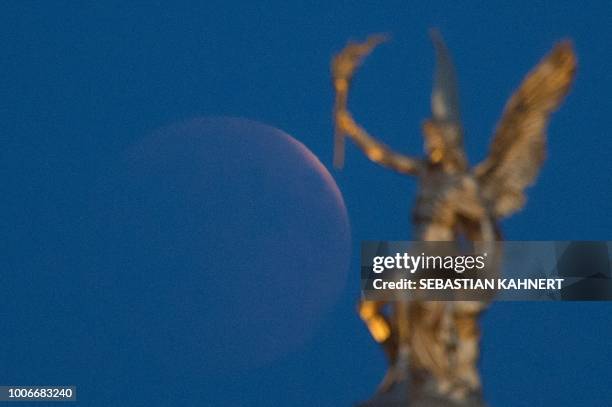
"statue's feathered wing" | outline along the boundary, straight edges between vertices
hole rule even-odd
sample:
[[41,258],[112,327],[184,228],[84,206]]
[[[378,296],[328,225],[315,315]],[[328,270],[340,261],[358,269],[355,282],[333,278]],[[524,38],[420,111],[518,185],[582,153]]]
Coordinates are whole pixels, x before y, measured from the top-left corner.
[[561,42],[527,75],[520,87],[508,101],[496,130],[488,158],[475,168],[475,174],[481,186],[483,197],[490,202],[491,208],[495,216],[500,217],[508,216],[521,208],[525,202],[524,190],[535,181],[545,157],[546,137],[546,129],[550,114],[558,108],[570,88],[576,68],[576,58],[570,42]]

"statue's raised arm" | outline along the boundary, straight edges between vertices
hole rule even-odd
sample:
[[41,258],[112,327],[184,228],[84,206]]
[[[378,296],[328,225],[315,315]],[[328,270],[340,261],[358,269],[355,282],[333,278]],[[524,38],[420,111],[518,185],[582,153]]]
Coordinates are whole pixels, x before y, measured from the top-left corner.
[[370,160],[401,173],[415,175],[418,171],[421,161],[396,152],[374,138],[354,120],[347,106],[349,86],[355,71],[363,59],[378,45],[387,39],[382,35],[372,35],[364,43],[350,43],[338,54],[334,58],[332,62],[332,77],[335,94],[334,112],[335,132],[334,155],[334,167],[342,168],[344,161],[344,137],[349,136],[361,148]]

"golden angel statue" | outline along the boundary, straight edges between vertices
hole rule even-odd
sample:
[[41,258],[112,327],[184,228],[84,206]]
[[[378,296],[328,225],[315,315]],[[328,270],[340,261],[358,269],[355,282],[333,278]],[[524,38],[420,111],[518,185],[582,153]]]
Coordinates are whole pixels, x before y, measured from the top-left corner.
[[[352,78],[362,59],[387,38],[380,35],[371,36],[363,43],[350,43],[333,58],[332,76],[335,93],[334,117],[335,127],[334,165],[341,168],[344,160],[344,138],[349,137],[370,160],[399,173],[418,176],[419,190],[412,216],[417,239],[428,241],[451,241],[461,239],[493,242],[501,239],[498,221],[522,208],[525,202],[525,189],[533,183],[545,158],[547,124],[551,113],[558,108],[570,88],[576,68],[576,58],[570,41],[560,42],[526,77],[507,103],[494,134],[488,157],[475,167],[470,168],[462,144],[463,130],[461,124],[455,70],[449,53],[439,33],[433,29],[431,35],[436,53],[436,66],[431,103],[432,117],[424,121],[422,128],[425,140],[425,158],[414,158],[394,151],[371,135],[355,121],[348,108],[347,101]],[[362,300],[359,305],[359,313],[374,339],[384,347],[390,366],[371,405],[482,406],[480,377],[477,368],[480,335],[477,318],[486,306],[485,302],[469,301],[397,301],[390,303]]]

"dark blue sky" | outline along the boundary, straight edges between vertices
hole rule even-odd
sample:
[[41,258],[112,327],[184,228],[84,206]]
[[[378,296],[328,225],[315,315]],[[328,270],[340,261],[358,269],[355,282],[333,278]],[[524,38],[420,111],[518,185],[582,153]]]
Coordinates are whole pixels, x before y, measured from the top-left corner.
[[[428,116],[433,60],[426,29],[439,26],[454,57],[458,71],[468,154],[474,164],[485,156],[491,132],[509,95],[532,66],[561,38],[573,39],[580,62],[575,88],[550,125],[549,157],[536,186],[529,191],[527,208],[502,224],[507,240],[611,239],[610,116],[612,109],[612,6],[607,2],[532,1],[488,2],[326,2],[206,2],[176,5],[131,5],[121,2],[82,6],[73,2],[3,5],[0,9],[0,48],[4,54],[0,84],[3,97],[0,163],[3,195],[1,221],[3,285],[0,289],[5,342],[0,344],[0,384],[73,383],[80,387],[82,401],[95,386],[87,372],[104,368],[104,358],[93,358],[90,365],[74,353],[87,354],[90,349],[113,352],[113,343],[97,343],[85,312],[76,316],[73,311],[93,305],[82,289],[91,283],[87,262],[97,243],[84,247],[82,237],[98,233],[90,223],[92,189],[127,148],[160,127],[197,116],[223,115],[244,117],[275,126],[304,143],[330,169],[332,152],[329,58],[350,39],[359,39],[372,32],[389,32],[394,40],[380,47],[359,72],[350,103],[357,117],[370,131],[398,150],[415,154],[422,152],[421,121]],[[351,221],[354,257],[345,289],[318,329],[318,334],[299,350],[256,370],[205,381],[178,372],[169,386],[173,393],[192,383],[204,393],[194,399],[205,405],[348,405],[371,395],[385,368],[383,357],[353,312],[358,293],[357,247],[361,239],[410,239],[409,209],[414,195],[414,182],[378,168],[349,145],[345,170],[333,173],[344,196]],[[530,304],[506,303],[493,306],[485,316],[482,366],[486,395],[493,406],[561,405],[612,405],[611,304]],[[126,369],[150,369],[152,364],[132,360],[127,367],[117,363],[106,369],[118,377],[105,376],[104,386],[116,387]],[[155,384],[144,380],[135,382],[144,394],[132,397],[131,405],[156,402],[145,393]]]

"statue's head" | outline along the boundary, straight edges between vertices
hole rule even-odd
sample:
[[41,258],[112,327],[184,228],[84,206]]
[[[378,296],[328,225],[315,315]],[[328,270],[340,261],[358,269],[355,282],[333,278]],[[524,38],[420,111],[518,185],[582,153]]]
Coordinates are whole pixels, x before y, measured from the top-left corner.
[[438,165],[448,172],[460,172],[467,170],[467,161],[463,153],[462,136],[462,132],[461,128],[457,123],[449,122],[439,122],[432,120],[426,120],[423,124],[422,129],[425,141],[424,146],[428,162],[433,165]]
[[445,171],[452,172],[467,170],[467,163],[463,153],[462,136],[462,129],[460,117],[458,88],[455,71],[450,55],[443,41],[441,36],[437,30],[431,30],[430,34],[436,51],[436,67],[431,101],[432,119],[426,120],[423,124],[423,133],[425,140],[425,150],[428,160],[432,164],[442,166]]

